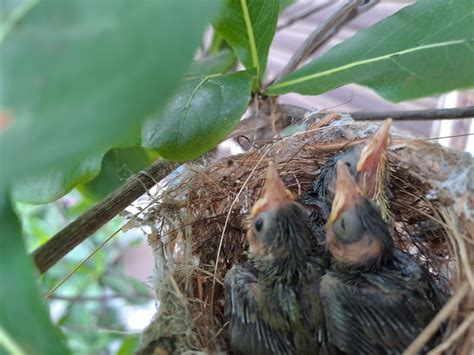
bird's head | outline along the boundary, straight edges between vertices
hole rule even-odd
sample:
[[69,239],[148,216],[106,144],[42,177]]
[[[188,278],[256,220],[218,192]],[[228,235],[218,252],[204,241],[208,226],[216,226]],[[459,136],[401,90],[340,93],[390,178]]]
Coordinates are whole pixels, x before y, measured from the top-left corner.
[[300,256],[305,256],[309,248],[310,230],[307,212],[300,204],[295,201],[295,196],[288,190],[287,190],[274,165],[270,163],[268,169],[265,183],[263,196],[256,202],[251,211],[248,228],[249,254],[270,260],[285,259],[296,259]]
[[344,162],[357,184],[362,193],[377,204],[381,209],[384,220],[388,221],[388,214],[387,199],[385,191],[388,181],[388,147],[390,139],[390,131],[392,120],[387,118],[364,147],[359,145],[332,158],[323,169],[320,179],[316,184],[316,189],[320,191],[320,197],[325,197],[328,202],[333,201],[336,191],[336,187],[337,171],[336,166],[339,161]]
[[378,205],[381,210],[384,220],[388,220],[388,208],[385,193],[385,189],[387,185],[389,172],[388,169],[388,148],[390,141],[390,131],[392,123],[392,119],[386,119],[362,150],[356,166],[356,178],[359,186],[364,194]]
[[359,266],[378,264],[392,255],[393,247],[393,240],[386,224],[382,218],[380,211],[371,200],[364,195],[355,179],[344,162],[340,160],[337,164],[337,171],[336,190],[331,212],[326,227],[326,238],[328,249],[337,262],[343,264]]

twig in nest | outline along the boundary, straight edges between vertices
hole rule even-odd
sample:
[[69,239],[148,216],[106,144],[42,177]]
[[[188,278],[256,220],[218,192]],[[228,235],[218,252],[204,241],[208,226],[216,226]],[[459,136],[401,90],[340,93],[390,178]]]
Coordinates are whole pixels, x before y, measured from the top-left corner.
[[471,313],[457,328],[449,337],[435,348],[430,351],[427,355],[435,355],[440,354],[448,350],[457,339],[461,336],[468,330],[470,326],[474,324],[474,313]]
[[468,293],[470,289],[468,282],[464,282],[454,295],[445,305],[432,320],[428,325],[418,336],[403,353],[404,355],[417,354],[422,348],[429,340],[439,328],[442,324],[457,308],[459,304],[462,300]]
[[271,145],[262,155],[253,168],[235,197],[229,207],[229,210],[227,214],[223,229],[220,239],[216,258],[213,279],[211,293],[211,315],[213,311],[213,303],[214,297],[215,285],[217,278],[217,270],[219,262],[219,259],[225,234],[233,208],[238,199],[256,170],[257,168],[271,149]]

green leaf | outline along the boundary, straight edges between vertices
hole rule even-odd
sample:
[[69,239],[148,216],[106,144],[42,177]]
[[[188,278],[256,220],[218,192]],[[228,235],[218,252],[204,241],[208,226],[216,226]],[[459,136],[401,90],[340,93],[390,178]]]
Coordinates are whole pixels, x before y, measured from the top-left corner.
[[92,180],[78,186],[78,189],[87,197],[98,202],[110,193],[119,187],[134,174],[149,166],[151,161],[146,150],[141,147],[128,147],[126,148],[113,148],[107,152],[102,161],[102,168],[99,175]]
[[279,0],[227,0],[224,11],[214,24],[215,31],[223,36],[235,52],[239,59],[247,69],[256,68],[256,74],[259,81],[264,77],[270,45],[273,39],[275,33],[279,12]]
[[32,261],[27,255],[22,237],[20,224],[10,205],[6,194],[0,194],[0,222],[2,233],[0,240],[0,278],[2,286],[0,290],[0,322],[1,326],[0,349],[5,346],[5,339],[26,354],[65,354],[69,353],[58,330],[52,324],[46,307],[42,301],[36,283],[35,274]]
[[214,74],[219,74],[224,73],[228,70],[233,66],[235,61],[235,57],[233,53],[228,49],[224,49],[219,52],[208,56],[192,63],[187,73],[187,76],[202,76]]
[[139,345],[140,339],[138,336],[134,335],[129,335],[124,338],[122,343],[117,353],[117,355],[127,355],[134,354],[136,351]]
[[133,132],[139,132],[144,119],[160,109],[178,85],[190,62],[206,25],[219,10],[220,0],[164,0],[144,1],[122,0],[107,1],[79,0],[41,0],[33,3],[4,35],[0,44],[0,76],[1,80],[0,115],[2,122],[0,137],[0,158],[2,162],[1,187],[19,177],[38,173],[71,160],[76,161],[93,153],[104,153],[110,148],[121,144]]
[[287,7],[294,3],[294,0],[279,0],[280,10],[281,11],[282,11]]
[[406,7],[391,16],[338,45],[316,60],[284,78],[270,87],[267,94],[274,95],[296,92],[309,95],[317,95],[349,83],[357,83],[371,88],[387,100],[396,102],[474,86],[474,2],[470,0],[447,1],[443,0],[419,0],[415,4]]
[[12,193],[15,200],[36,204],[44,204],[56,200],[69,192],[78,184],[89,181],[98,175],[101,169],[101,165],[103,154],[99,153],[83,159],[77,159],[64,163],[59,167],[55,166],[48,171],[35,176],[22,178],[18,179],[13,185],[12,189]]
[[222,141],[232,130],[240,119],[248,104],[251,83],[253,75],[253,71],[245,71],[232,74],[214,75],[189,79],[185,80],[162,114],[155,116],[146,122],[142,134],[143,146],[157,150],[164,158],[182,161],[196,158]]

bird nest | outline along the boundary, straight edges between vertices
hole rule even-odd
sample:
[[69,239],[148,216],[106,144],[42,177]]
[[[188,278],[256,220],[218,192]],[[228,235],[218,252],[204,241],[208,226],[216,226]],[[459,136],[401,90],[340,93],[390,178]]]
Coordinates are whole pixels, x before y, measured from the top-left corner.
[[[338,115],[336,120],[323,120],[287,137],[258,142],[246,153],[217,160],[185,165],[160,184],[159,196],[152,196],[154,204],[141,215],[139,224],[148,231],[149,244],[153,249],[156,261],[154,283],[158,300],[157,314],[144,332],[139,354],[147,354],[227,352],[227,322],[223,313],[224,298],[223,287],[224,276],[234,263],[245,261],[246,239],[246,217],[254,201],[260,196],[268,162],[273,160],[288,189],[299,195],[308,190],[328,158],[356,144],[363,143],[376,129],[377,125],[364,122],[356,122]],[[471,155],[444,148],[436,143],[416,138],[405,133],[392,130],[391,144],[389,150],[391,199],[390,207],[395,223],[394,241],[402,249],[408,252],[429,270],[447,295],[448,302],[437,316],[416,339],[413,349],[424,344],[441,325],[447,329],[434,352],[467,353],[472,347],[473,315],[473,301],[470,296],[474,286],[473,266],[474,260],[474,199],[472,194],[474,181],[474,161]]]

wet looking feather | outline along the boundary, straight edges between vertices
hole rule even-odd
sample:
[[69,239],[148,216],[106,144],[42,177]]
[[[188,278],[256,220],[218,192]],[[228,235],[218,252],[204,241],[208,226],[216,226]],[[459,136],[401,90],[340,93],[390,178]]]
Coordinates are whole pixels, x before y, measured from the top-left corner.
[[249,242],[248,261],[243,265],[234,265],[227,274],[225,280],[226,304],[226,315],[230,318],[229,334],[232,351],[237,354],[303,354],[318,353],[320,342],[318,336],[321,325],[321,307],[318,290],[323,268],[317,257],[311,254],[310,242],[311,231],[306,210],[296,201],[292,193],[286,189],[274,165],[270,162],[263,191],[263,195],[255,204],[249,216],[247,237]]
[[365,145],[359,145],[341,153],[330,159],[321,170],[320,177],[313,183],[313,192],[308,195],[313,198],[324,202],[330,206],[334,198],[336,190],[337,168],[337,164],[340,160],[346,165],[349,171],[354,178],[361,192],[376,204],[380,209],[384,220],[388,222],[389,218],[387,187],[389,178],[388,157],[388,148],[390,140],[390,131],[392,123],[391,119],[384,120],[384,122]]
[[336,261],[343,264],[362,265],[378,264],[391,257],[394,245],[392,237],[380,214],[380,210],[366,197],[362,193],[357,183],[344,162],[340,160],[337,164],[336,192],[331,211],[326,227],[327,234],[326,238],[328,249]]

